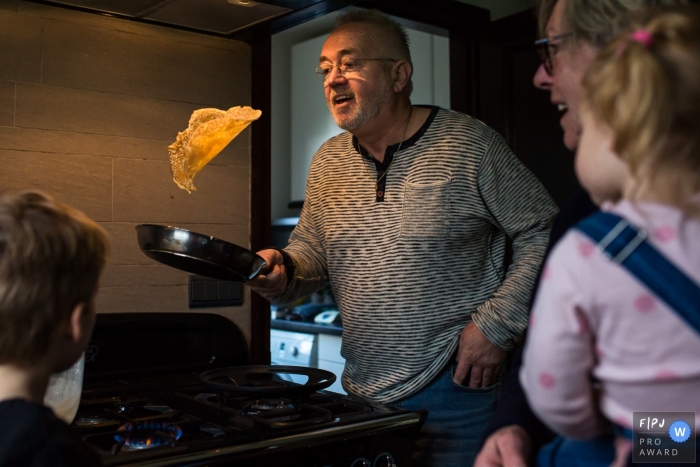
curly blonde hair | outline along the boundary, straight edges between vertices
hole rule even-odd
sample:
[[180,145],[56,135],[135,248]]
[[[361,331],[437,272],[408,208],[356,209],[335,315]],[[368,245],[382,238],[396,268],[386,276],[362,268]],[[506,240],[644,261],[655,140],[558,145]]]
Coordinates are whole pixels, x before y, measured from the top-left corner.
[[689,201],[691,196],[700,189],[700,11],[694,6],[664,11],[649,20],[634,25],[646,41],[634,38],[630,32],[621,35],[602,50],[589,68],[583,80],[586,102],[596,116],[613,131],[613,149],[628,165],[632,173],[658,189],[654,182],[664,175],[664,185],[659,192],[666,202],[697,211]]
[[0,323],[0,364],[33,364],[43,357],[48,349],[53,332],[78,304],[84,303],[88,312],[93,312],[92,305],[100,276],[106,261],[109,245],[107,235],[101,227],[81,212],[57,201],[42,192],[26,191],[17,194],[0,196]]

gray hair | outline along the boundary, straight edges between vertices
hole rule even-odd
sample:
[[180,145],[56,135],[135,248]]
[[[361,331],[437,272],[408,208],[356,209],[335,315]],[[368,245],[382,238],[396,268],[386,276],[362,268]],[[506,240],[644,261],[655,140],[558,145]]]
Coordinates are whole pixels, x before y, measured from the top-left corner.
[[[350,10],[336,18],[335,24],[337,29],[347,24],[356,23],[373,25],[384,33],[385,37],[377,38],[376,42],[383,52],[389,56],[385,57],[406,61],[413,67],[410,51],[410,42],[405,29],[402,25],[387,15],[376,9],[369,10],[357,8]],[[412,81],[409,79],[407,86],[407,90],[410,96],[412,89]]]
[[585,42],[596,48],[601,48],[615,37],[619,31],[629,26],[629,14],[638,10],[649,9],[672,5],[687,4],[686,0],[537,0],[537,8],[538,26],[542,37],[546,36],[546,26],[558,1],[563,1],[562,32],[571,32],[576,40]]

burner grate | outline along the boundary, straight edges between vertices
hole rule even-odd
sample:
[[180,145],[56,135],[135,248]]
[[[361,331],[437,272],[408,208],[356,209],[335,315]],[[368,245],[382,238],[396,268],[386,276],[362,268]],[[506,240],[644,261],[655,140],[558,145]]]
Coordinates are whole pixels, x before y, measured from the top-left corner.
[[267,410],[253,409],[260,406],[260,402],[256,401],[249,404],[236,416],[253,422],[253,427],[260,429],[274,429],[304,427],[310,425],[314,425],[326,422],[332,422],[335,418],[333,413],[329,410],[303,403],[286,408]]

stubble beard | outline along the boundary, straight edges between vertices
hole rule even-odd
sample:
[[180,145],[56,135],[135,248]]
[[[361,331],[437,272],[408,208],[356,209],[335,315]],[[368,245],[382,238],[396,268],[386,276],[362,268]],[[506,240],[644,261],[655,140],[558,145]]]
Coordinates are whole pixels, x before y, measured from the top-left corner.
[[358,100],[357,95],[354,97],[357,104],[351,114],[337,113],[331,102],[329,102],[329,107],[333,118],[338,127],[347,131],[352,131],[358,128],[366,122],[377,115],[385,104],[389,102],[393,96],[392,88],[388,85],[382,87],[376,94],[365,100]]

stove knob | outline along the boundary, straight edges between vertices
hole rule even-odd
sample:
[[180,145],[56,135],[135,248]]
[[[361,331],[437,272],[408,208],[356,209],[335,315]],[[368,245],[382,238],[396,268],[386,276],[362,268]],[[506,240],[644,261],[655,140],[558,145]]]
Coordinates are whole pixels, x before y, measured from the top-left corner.
[[296,357],[297,355],[298,357],[299,351],[297,347],[296,347],[294,347],[292,353],[292,355]]
[[372,467],[372,465],[370,461],[364,458],[357,458],[351,465],[351,467]]
[[377,456],[373,463],[373,467],[397,467],[393,458],[389,453],[383,452]]

